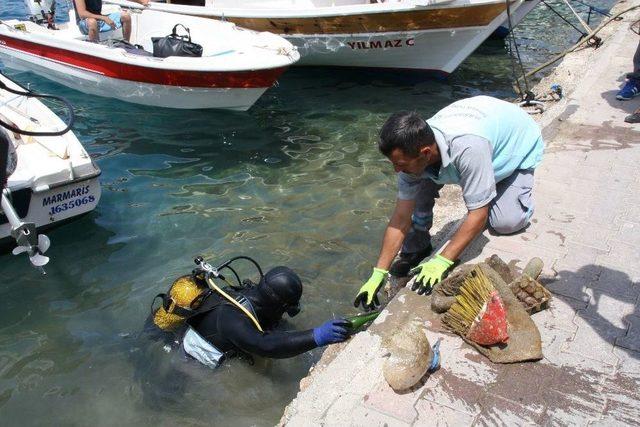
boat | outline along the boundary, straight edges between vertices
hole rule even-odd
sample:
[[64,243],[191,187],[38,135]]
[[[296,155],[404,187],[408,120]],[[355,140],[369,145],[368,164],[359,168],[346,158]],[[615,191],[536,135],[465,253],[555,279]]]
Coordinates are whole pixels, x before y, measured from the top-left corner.
[[[0,22],[0,57],[7,67],[31,71],[66,86],[89,94],[115,98],[125,101],[152,106],[189,109],[217,108],[243,111],[249,109],[289,66],[299,60],[299,53],[289,42],[273,34],[242,29],[231,22],[224,22],[190,16],[181,16],[153,10],[139,10],[131,12],[132,29],[131,44],[140,45],[143,49],[131,50],[108,42],[121,37],[121,30],[101,34],[102,43],[92,43],[80,31],[76,23],[75,12],[71,7],[68,24],[53,26],[41,16],[32,16],[32,20],[6,20]],[[203,45],[202,57],[171,56],[162,58],[152,56],[152,37],[164,37],[171,33],[177,23],[189,29],[193,42]],[[106,14],[120,10],[119,5],[105,5],[102,11]],[[37,0],[25,0],[30,4]]]
[[102,173],[70,129],[73,122],[73,109],[67,102],[70,111],[68,124],[64,122],[37,98],[58,98],[53,96],[34,94],[0,73],[0,160],[0,246],[7,247],[15,246],[13,254],[27,253],[33,265],[41,268],[50,260],[44,254],[51,244],[48,237],[38,232],[78,217],[95,209],[101,196],[101,189],[98,177]]
[[[520,8],[534,0],[421,0],[379,1],[369,0],[168,0],[168,4],[152,3],[149,8],[161,11],[226,20],[257,31],[268,31],[283,36],[298,48],[302,58],[296,65],[356,67],[428,71],[446,75],[452,72],[508,18],[507,7],[514,17]],[[123,0],[103,0],[132,8],[141,8],[139,4]]]

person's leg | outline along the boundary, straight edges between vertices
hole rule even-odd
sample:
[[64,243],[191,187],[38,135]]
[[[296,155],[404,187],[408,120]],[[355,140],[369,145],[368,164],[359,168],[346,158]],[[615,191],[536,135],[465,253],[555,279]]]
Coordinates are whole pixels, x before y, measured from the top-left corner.
[[621,90],[616,94],[616,99],[621,100],[628,100],[636,96],[640,95],[640,78],[637,77],[638,73],[640,73],[640,43],[639,43],[633,58],[633,76],[629,75],[627,80],[625,84]]
[[120,19],[122,27],[123,33],[123,38],[128,42],[130,41],[131,31],[131,18],[129,13],[124,11],[120,13]]
[[439,191],[443,186],[435,183],[433,181],[426,179],[421,181],[420,189],[416,198],[416,205],[412,217],[412,227],[405,237],[399,257],[392,265],[390,269],[390,273],[395,276],[400,277],[406,276],[411,268],[415,266],[432,252],[431,239],[429,231],[433,223],[433,210],[435,203],[435,199],[439,197]]
[[500,234],[509,234],[517,232],[526,227],[529,223],[534,210],[534,202],[532,193],[534,181],[534,174],[533,170],[517,170],[510,176],[496,185],[497,195],[491,203],[489,214],[489,224],[494,231]]
[[93,18],[87,18],[79,21],[78,26],[81,33],[88,36],[90,41],[95,42],[99,41],[98,32],[99,34],[99,29],[97,20]]

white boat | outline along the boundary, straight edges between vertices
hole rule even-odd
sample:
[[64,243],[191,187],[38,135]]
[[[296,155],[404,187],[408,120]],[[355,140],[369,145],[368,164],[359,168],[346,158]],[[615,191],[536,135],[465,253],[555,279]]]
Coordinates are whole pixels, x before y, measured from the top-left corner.
[[[528,0],[409,0],[377,2],[373,0],[168,0],[170,4],[152,3],[151,9],[218,19],[223,18],[244,27],[260,31],[268,31],[281,35],[298,47],[302,58],[297,65],[362,67],[432,71],[449,74],[507,19],[507,3],[513,16]],[[141,6],[124,0],[103,0],[118,4],[126,4],[133,8]]]
[[[203,57],[184,57],[172,56],[165,58],[138,55],[122,48],[89,42],[86,36],[80,34],[72,7],[69,23],[56,29],[47,28],[44,22],[10,20],[0,22],[0,57],[9,67],[29,70],[79,91],[145,105],[178,108],[219,108],[237,110],[248,110],[289,66],[299,59],[299,54],[289,42],[273,34],[242,29],[231,23],[195,17],[178,16],[152,10],[139,10],[132,14],[132,28],[131,43],[140,45],[148,52],[153,51],[151,37],[163,37],[171,33],[174,26],[179,23],[189,28],[193,42],[203,46]],[[104,14],[120,9],[116,4],[103,7]]]
[[[49,239],[36,231],[62,223],[91,211],[95,208],[100,198],[101,190],[98,178],[101,172],[73,133],[66,128],[71,126],[63,121],[35,97],[27,97],[19,93],[29,92],[0,73],[0,159],[6,158],[7,146],[9,154],[7,165],[0,163],[0,177],[8,176],[4,191],[1,185],[4,180],[0,178],[0,245],[17,244],[13,254],[27,252],[34,266],[41,267],[49,260],[43,255],[49,246]],[[43,132],[56,134],[65,132],[61,135],[49,136],[30,136],[23,133],[39,133]]]

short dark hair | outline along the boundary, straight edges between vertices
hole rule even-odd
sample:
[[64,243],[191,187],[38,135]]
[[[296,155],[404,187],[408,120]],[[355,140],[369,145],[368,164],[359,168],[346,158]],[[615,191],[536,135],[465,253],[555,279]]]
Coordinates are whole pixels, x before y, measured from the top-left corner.
[[382,127],[379,136],[378,148],[383,155],[389,157],[394,149],[399,149],[406,155],[414,157],[418,156],[420,148],[435,143],[435,137],[433,132],[429,125],[416,112],[400,111],[390,116]]

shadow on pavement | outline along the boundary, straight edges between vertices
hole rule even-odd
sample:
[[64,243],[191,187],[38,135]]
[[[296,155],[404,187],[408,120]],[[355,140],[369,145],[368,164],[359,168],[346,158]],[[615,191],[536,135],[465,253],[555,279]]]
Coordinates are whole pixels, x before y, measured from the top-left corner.
[[[625,352],[629,358],[640,359],[640,336],[632,325],[639,323],[640,310],[636,304],[640,290],[640,284],[636,282],[626,273],[613,269],[592,264],[587,264],[576,271],[560,270],[554,279],[543,279],[543,284],[553,293],[554,297],[564,301],[572,307],[576,307],[573,322],[578,328],[578,333],[573,342],[577,346],[573,349],[585,348],[585,344],[592,346],[581,356],[603,360],[608,356],[603,353],[603,345],[590,338],[590,331],[579,329],[586,323],[601,339]],[[610,363],[615,363],[616,356],[620,356],[618,351],[615,357],[612,353]],[[582,339],[595,341],[593,342],[577,342]]]

